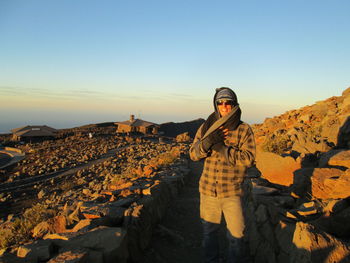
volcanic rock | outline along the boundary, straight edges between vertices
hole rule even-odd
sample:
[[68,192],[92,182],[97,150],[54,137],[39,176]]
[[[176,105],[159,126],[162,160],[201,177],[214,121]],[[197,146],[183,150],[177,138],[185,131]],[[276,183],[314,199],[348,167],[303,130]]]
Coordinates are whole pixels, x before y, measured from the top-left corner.
[[332,263],[343,263],[350,262],[350,246],[347,244],[328,234],[323,232],[311,225],[306,223],[301,222],[297,222],[294,233],[293,238],[293,242],[294,246],[293,251],[290,255],[290,262],[301,263],[317,262]]
[[262,175],[262,177],[273,183],[281,185],[288,186],[292,184],[294,175],[293,172],[301,168],[300,162],[295,160],[291,157],[283,157],[273,153],[268,152],[264,152],[258,149],[256,156],[256,165]]
[[326,199],[333,199],[346,198],[350,196],[350,169],[345,172],[341,170],[333,168],[316,168],[313,172],[311,179],[311,186],[312,194],[315,198]]

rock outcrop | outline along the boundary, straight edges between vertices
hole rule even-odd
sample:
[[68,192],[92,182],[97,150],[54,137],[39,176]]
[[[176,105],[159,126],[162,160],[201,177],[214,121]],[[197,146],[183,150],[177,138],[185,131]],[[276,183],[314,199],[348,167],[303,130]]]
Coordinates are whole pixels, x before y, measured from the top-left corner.
[[334,146],[345,148],[349,148],[350,136],[350,88],[348,88],[338,97],[332,97],[323,101],[316,102],[314,105],[302,107],[301,109],[289,111],[279,116],[268,118],[262,124],[254,125],[253,127],[258,145],[261,145],[265,150],[280,153],[284,151],[293,151],[306,154],[308,153],[325,152],[329,150]]
[[254,126],[258,149],[257,153],[256,166],[261,173],[261,177],[254,180],[252,184],[246,182],[245,186],[248,194],[245,198],[247,225],[247,237],[253,262],[288,262],[292,263],[314,262],[341,263],[350,262],[350,229],[348,225],[350,218],[350,162],[350,155],[349,148],[350,142],[350,87],[339,97],[333,97],[310,106],[287,112],[277,117],[266,119],[264,123]]

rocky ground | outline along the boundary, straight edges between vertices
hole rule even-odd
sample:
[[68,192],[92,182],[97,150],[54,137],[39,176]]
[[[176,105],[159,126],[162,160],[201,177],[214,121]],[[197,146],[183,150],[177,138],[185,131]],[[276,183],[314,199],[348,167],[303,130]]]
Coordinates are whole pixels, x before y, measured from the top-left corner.
[[[111,133],[94,133],[93,139],[73,132],[65,138],[37,143],[24,144],[19,147],[27,153],[26,158],[10,169],[5,171],[0,188],[0,208],[1,213],[0,236],[0,246],[16,251],[16,247],[29,241],[39,239],[50,233],[75,232],[89,224],[82,226],[77,226],[81,220],[92,220],[105,217],[109,213],[106,204],[124,199],[126,200],[111,221],[118,221],[123,217],[123,213],[129,205],[140,199],[143,195],[147,195],[150,188],[158,184],[159,179],[172,171],[171,165],[183,155],[188,150],[188,144],[177,143],[172,139],[163,140],[161,144],[158,137],[122,136],[116,136],[114,129]],[[108,225],[109,219],[96,225]],[[182,135],[182,140],[188,138]]]

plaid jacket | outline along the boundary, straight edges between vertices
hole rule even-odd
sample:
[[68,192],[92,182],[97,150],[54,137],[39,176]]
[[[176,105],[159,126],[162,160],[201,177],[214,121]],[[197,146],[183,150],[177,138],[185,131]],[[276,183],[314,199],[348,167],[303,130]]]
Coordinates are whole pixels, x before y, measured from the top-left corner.
[[214,150],[206,153],[202,148],[200,142],[201,131],[203,127],[203,125],[199,128],[190,149],[190,158],[195,161],[205,158],[204,166],[199,185],[199,191],[205,195],[221,197],[228,197],[242,194],[241,185],[246,174],[246,169],[254,163],[256,153],[254,136],[250,126],[243,122],[234,131],[230,131],[225,141],[226,149],[226,157],[220,153]]

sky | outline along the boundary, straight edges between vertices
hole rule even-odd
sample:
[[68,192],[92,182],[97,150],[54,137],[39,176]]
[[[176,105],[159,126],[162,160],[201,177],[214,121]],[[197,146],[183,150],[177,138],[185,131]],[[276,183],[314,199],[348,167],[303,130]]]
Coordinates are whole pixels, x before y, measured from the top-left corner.
[[250,124],[263,122],[267,118],[335,96],[341,96],[342,91],[349,87],[350,65],[350,1],[346,0],[277,0],[211,1],[203,0],[130,0],[126,1],[90,0],[0,0],[0,132],[7,132],[11,129],[26,125],[47,125],[57,128],[67,128],[93,123],[128,120],[131,113],[138,118],[157,123],[190,121],[199,118],[206,118],[213,110],[212,99],[216,88],[224,86],[232,88],[236,92],[242,111],[242,119]]

